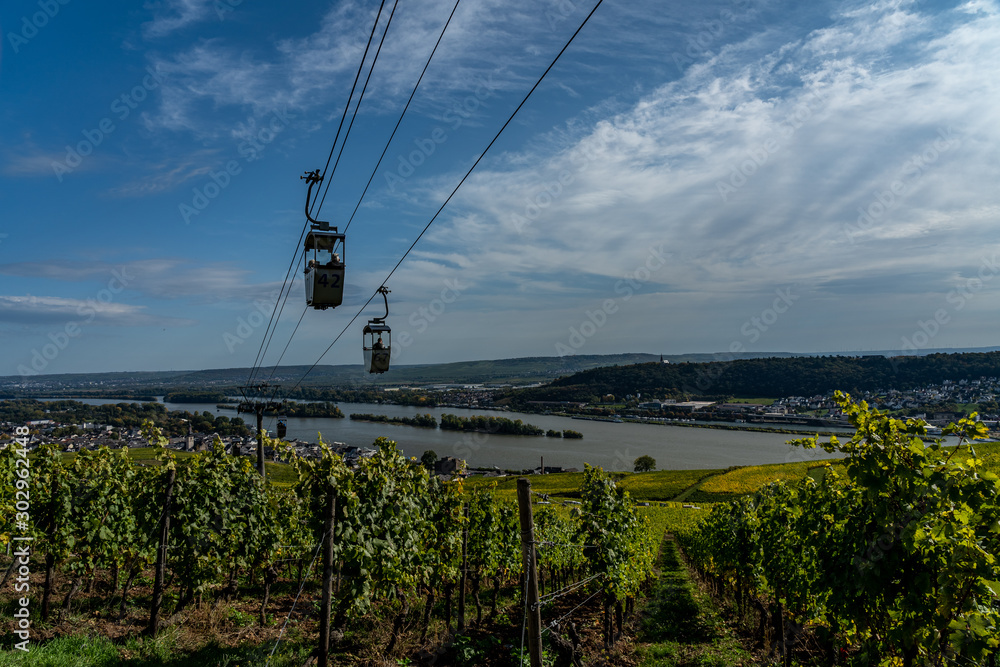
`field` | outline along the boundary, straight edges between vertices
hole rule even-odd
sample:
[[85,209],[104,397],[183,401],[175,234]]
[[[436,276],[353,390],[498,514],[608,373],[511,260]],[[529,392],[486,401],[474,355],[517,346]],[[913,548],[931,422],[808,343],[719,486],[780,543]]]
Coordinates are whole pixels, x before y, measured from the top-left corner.
[[706,479],[690,497],[691,500],[702,502],[727,500],[736,496],[749,494],[771,482],[778,480],[793,482],[800,480],[806,476],[811,468],[820,466],[818,461],[740,467]]
[[618,482],[619,486],[627,490],[635,500],[674,500],[683,492],[702,480],[724,472],[720,469],[702,470],[667,470],[644,473],[636,473],[628,474]]

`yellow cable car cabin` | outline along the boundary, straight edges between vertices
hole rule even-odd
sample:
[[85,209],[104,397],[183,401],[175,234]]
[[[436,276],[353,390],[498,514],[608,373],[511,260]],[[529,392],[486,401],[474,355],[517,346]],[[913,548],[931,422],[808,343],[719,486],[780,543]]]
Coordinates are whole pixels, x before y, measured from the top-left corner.
[[343,301],[345,266],[343,259],[345,235],[335,231],[313,230],[307,234],[305,242],[305,289],[307,306],[322,310],[341,305]]
[[389,326],[380,321],[371,321],[363,328],[363,345],[364,363],[366,371],[370,373],[383,373],[389,370],[391,354],[391,331]]

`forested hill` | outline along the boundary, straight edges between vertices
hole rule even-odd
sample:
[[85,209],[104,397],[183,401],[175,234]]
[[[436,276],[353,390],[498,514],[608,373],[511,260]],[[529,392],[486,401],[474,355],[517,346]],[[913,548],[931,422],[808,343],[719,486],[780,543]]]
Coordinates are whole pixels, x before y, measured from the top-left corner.
[[945,381],[1000,376],[1000,352],[990,352],[898,357],[869,356],[855,357],[834,356],[744,359],[726,362],[666,364],[654,363],[596,368],[559,378],[545,386],[518,392],[513,402],[542,401],[594,401],[606,394],[623,395],[641,393],[644,397],[725,396],[775,398],[789,396],[811,396],[837,389],[853,392],[881,389],[907,389]]

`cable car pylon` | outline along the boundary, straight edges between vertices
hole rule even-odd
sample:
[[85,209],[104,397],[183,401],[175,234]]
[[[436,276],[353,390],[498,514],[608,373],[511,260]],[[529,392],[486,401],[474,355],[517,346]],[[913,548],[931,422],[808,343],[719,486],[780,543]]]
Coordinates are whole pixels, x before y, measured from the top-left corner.
[[263,438],[264,433],[263,426],[263,416],[266,411],[276,411],[284,409],[282,403],[269,400],[263,400],[264,390],[273,387],[277,389],[281,385],[272,385],[266,383],[249,384],[239,389],[244,399],[238,406],[237,410],[238,414],[245,413],[256,415],[257,457],[257,468],[262,477],[266,476],[264,461]]
[[[385,322],[389,313],[387,295],[390,291],[384,285],[379,288],[377,292],[383,295],[385,306],[385,315],[380,318],[375,318],[368,321],[363,330],[363,352],[365,369],[370,373],[384,373],[389,369],[391,356],[391,329]],[[387,338],[383,342],[383,335]]]

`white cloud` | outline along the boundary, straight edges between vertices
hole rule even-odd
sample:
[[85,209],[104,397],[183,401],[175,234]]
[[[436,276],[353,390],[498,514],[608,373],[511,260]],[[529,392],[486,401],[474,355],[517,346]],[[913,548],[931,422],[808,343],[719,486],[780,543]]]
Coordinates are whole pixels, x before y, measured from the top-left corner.
[[143,32],[147,38],[162,38],[180,29],[205,20],[217,12],[212,8],[221,0],[163,0],[160,6],[154,6],[154,20],[143,24]]
[[[890,271],[905,274],[921,268],[940,269],[978,260],[940,252],[958,240],[986,252],[998,247],[994,230],[1000,196],[995,187],[1000,171],[992,157],[1000,132],[991,120],[1000,101],[1000,80],[981,75],[1000,66],[1000,24],[994,14],[951,14],[949,30],[921,43],[930,19],[907,5],[883,3],[868,11],[839,15],[830,28],[786,37],[785,43],[761,53],[759,39],[730,45],[708,62],[690,68],[683,79],[663,85],[631,109],[568,137],[556,151],[546,139],[517,155],[491,156],[465,185],[458,198],[417,249],[430,262],[437,251],[465,255],[464,274],[471,281],[503,279],[534,284],[542,273],[570,288],[581,274],[613,279],[633,270],[647,248],[660,242],[675,254],[671,266],[656,275],[653,282],[696,293],[763,291],[783,282],[817,283],[834,278]],[[858,222],[858,207],[868,207],[898,181],[906,186],[886,212],[852,241],[846,231]],[[910,40],[915,46],[904,58],[887,60],[875,44],[894,45]],[[427,269],[403,266],[399,271],[404,282]],[[734,184],[723,202],[718,184]],[[955,144],[940,139],[951,131]],[[845,36],[864,34],[856,44]]]
[[97,283],[102,289],[107,283],[117,291],[126,290],[131,293],[164,300],[183,299],[198,303],[220,303],[229,301],[241,303],[264,297],[279,288],[279,284],[252,284],[247,281],[249,271],[225,264],[199,264],[186,260],[171,258],[152,258],[143,260],[114,263],[98,261],[76,261],[28,262],[0,264],[0,274],[46,279],[62,282],[82,282]]
[[85,300],[50,296],[0,296],[0,318],[6,325],[17,324],[27,324],[31,325],[61,323],[74,323],[78,326],[87,325],[124,327],[145,326],[177,327],[194,325],[194,321],[187,319],[159,316],[146,313],[144,307],[123,303],[102,301],[97,298]]
[[[328,109],[339,115],[364,50],[377,11],[371,5],[348,0],[336,3],[323,17],[315,33],[246,47],[220,38],[203,40],[175,55],[151,54],[152,65],[164,76],[161,108],[145,116],[148,128],[190,132],[200,137],[222,134],[229,120],[218,112],[230,109],[262,115],[281,109],[303,110]],[[555,54],[584,15],[581,9],[565,14],[566,3],[559,0],[484,0],[459,7],[411,106],[411,112],[439,116],[486,81],[497,90],[524,90],[535,79],[549,56]],[[365,97],[362,113],[397,112],[411,91],[451,10],[451,3],[420,0],[399,4]],[[370,63],[388,19],[388,2],[367,59]],[[181,16],[199,16],[197,1],[192,8]],[[645,25],[655,25],[662,19],[646,16]],[[573,95],[577,89],[562,85]]]
[[4,174],[15,177],[22,176],[50,176],[54,175],[53,163],[60,162],[65,158],[65,154],[35,151],[24,153],[9,155],[3,168]]

